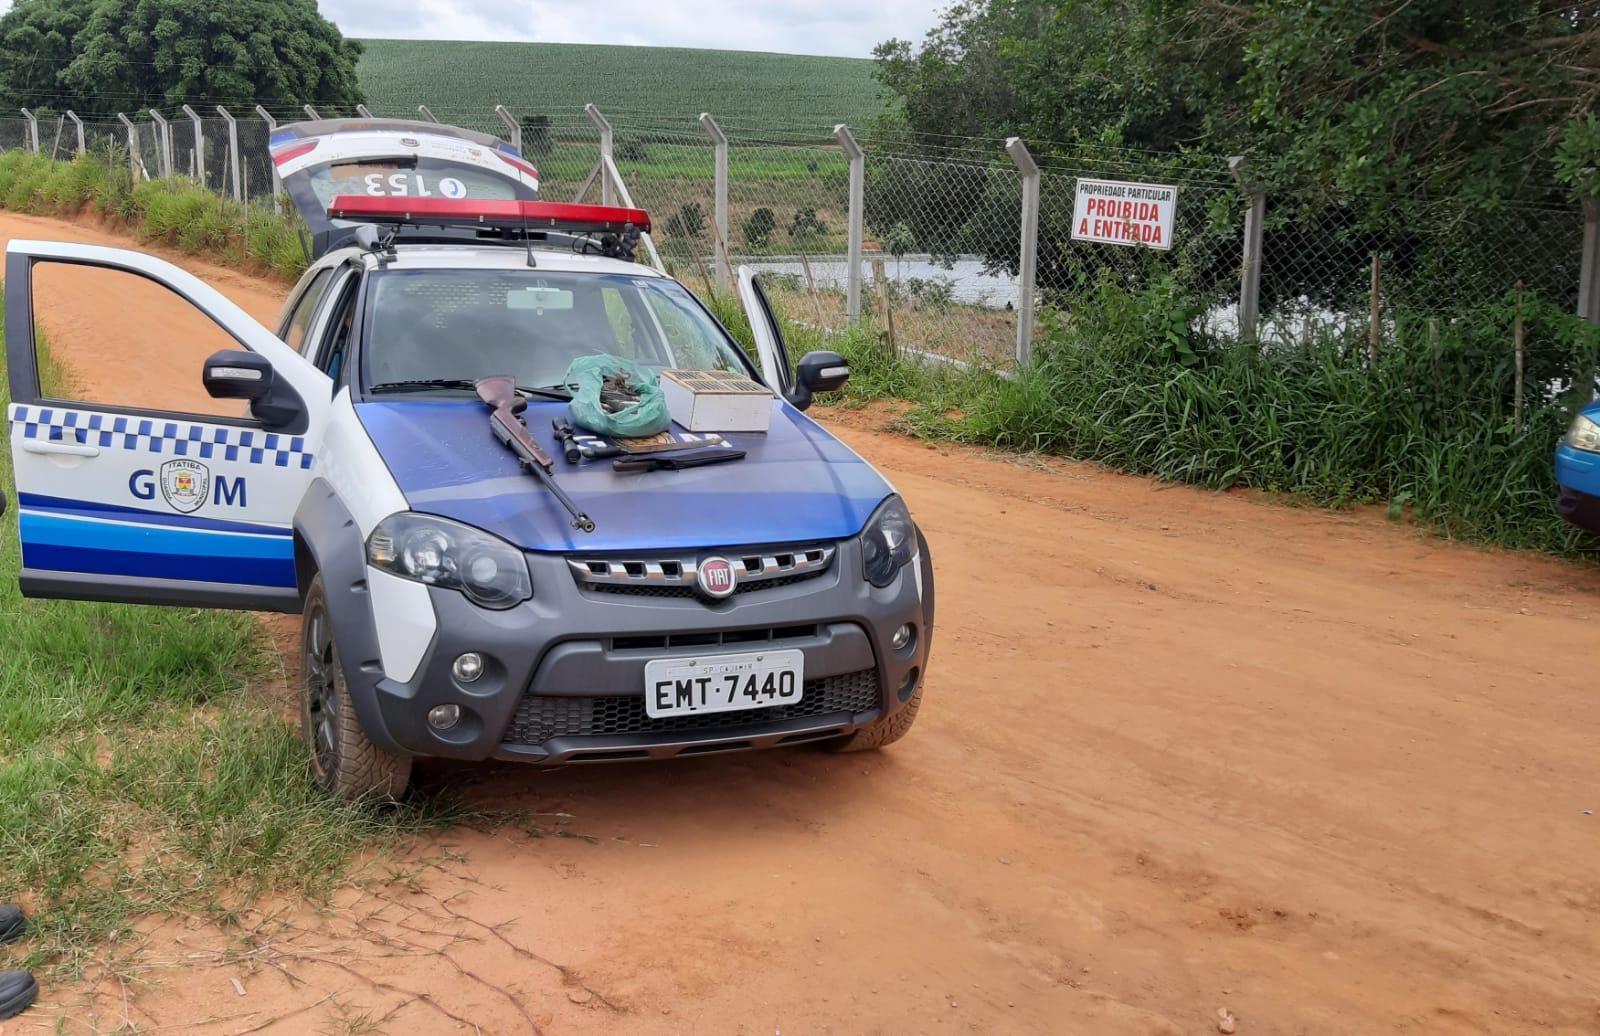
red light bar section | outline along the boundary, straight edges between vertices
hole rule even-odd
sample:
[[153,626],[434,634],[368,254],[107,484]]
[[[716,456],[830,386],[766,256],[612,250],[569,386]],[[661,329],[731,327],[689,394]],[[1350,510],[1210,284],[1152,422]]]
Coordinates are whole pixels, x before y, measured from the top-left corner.
[[453,199],[433,197],[373,197],[358,195],[342,195],[334,198],[327,208],[331,218],[371,222],[393,222],[439,226],[478,226],[515,229],[585,231],[620,231],[629,223],[644,233],[652,229],[649,214],[642,209],[613,206],[493,199]]

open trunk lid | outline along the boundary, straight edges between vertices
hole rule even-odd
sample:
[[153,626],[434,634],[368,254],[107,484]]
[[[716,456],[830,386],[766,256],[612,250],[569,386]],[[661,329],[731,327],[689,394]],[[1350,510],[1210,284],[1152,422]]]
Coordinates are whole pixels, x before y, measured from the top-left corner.
[[492,136],[437,123],[394,119],[330,119],[283,124],[275,129],[270,140],[272,156],[285,193],[291,198],[312,236],[315,257],[339,245],[355,224],[329,218],[326,207],[334,197],[342,195],[463,199],[536,200],[539,174],[511,145]]

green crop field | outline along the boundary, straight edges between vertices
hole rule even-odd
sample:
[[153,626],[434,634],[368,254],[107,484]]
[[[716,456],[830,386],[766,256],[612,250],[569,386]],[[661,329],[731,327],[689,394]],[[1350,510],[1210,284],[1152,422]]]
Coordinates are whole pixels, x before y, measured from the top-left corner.
[[729,134],[807,143],[827,138],[835,124],[848,123],[859,130],[872,121],[882,104],[871,61],[864,59],[675,48],[529,43],[390,40],[367,40],[358,71],[372,111],[380,115],[408,114],[424,103],[442,120],[463,123],[492,119],[493,106],[503,103],[518,116],[547,114],[558,126],[575,118],[585,103],[594,102],[618,124],[682,125],[685,130],[699,132],[694,121],[702,110],[713,113]]

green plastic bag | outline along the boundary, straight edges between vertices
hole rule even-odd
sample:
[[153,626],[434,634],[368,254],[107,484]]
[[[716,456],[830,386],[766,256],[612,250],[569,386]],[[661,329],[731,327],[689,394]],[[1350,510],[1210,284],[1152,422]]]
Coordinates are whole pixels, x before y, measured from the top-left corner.
[[[667,430],[672,420],[655,370],[619,356],[602,354],[575,359],[566,372],[563,383],[574,392],[569,408],[572,421],[584,429],[607,436],[630,438],[649,437]],[[604,377],[622,373],[639,391],[639,401],[614,413],[607,411],[601,404],[601,390]]]

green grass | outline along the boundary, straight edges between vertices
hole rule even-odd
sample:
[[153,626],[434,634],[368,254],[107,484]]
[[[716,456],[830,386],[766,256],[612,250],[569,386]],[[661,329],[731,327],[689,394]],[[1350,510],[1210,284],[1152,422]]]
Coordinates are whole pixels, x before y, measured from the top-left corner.
[[[139,917],[150,914],[203,915],[222,922],[259,894],[320,897],[349,876],[348,863],[355,852],[442,820],[447,809],[438,803],[386,812],[336,805],[315,792],[306,773],[305,751],[289,721],[278,661],[251,616],[239,613],[26,600],[19,595],[14,483],[8,453],[0,465],[0,488],[11,502],[0,540],[0,902],[20,901],[35,914],[35,935],[0,951],[0,968],[49,966],[68,977],[124,934]],[[4,361],[0,356],[0,412],[8,405]],[[61,386],[62,374],[46,369],[47,384]]]
[[16,150],[0,154],[0,207],[21,212],[72,217],[88,209],[125,226],[143,241],[170,246],[191,254],[203,254],[210,261],[264,270],[292,282],[307,265],[297,218],[275,215],[268,204],[243,205],[205,189],[194,181],[178,178],[133,183],[124,154],[115,148],[91,151],[67,161],[51,161],[47,156]]
[[810,142],[826,140],[837,122],[864,128],[881,108],[880,91],[869,59],[677,48],[538,43],[438,41],[365,39],[358,72],[372,111],[381,115],[412,114],[422,102],[446,122],[474,113],[492,122],[494,105],[504,104],[518,115],[570,116],[592,101],[619,123],[640,120],[676,125],[698,134],[697,115],[708,110],[731,132],[759,128],[766,138]]
[[1600,330],[1530,299],[1525,310],[1529,363],[1523,426],[1515,428],[1511,352],[1512,299],[1486,299],[1443,324],[1396,313],[1376,369],[1366,359],[1365,332],[1255,345],[1195,335],[1186,324],[1191,305],[1167,283],[1135,291],[1108,281],[1086,289],[1064,312],[1047,315],[1036,339],[1036,363],[1010,379],[981,368],[932,367],[891,356],[868,323],[839,339],[789,324],[790,352],[835,347],[852,362],[846,404],[893,398],[914,403],[896,422],[900,429],[922,437],[1078,458],[1128,472],[1215,489],[1254,488],[1333,509],[1373,503],[1448,538],[1581,558],[1600,559],[1600,541],[1561,521],[1554,507],[1553,449],[1572,417],[1571,397],[1558,391],[1600,368]]

